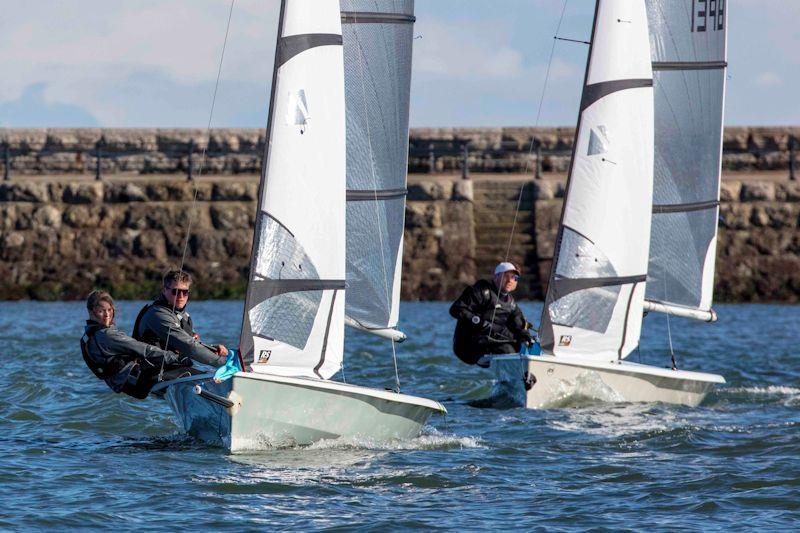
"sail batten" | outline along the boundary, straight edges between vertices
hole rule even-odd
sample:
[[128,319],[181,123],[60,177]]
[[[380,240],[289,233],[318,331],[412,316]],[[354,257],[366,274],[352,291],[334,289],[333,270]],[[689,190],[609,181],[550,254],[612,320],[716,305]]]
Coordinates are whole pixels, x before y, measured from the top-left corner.
[[643,0],[599,0],[597,4],[574,148],[548,289],[543,310],[540,340],[545,353],[606,360],[624,358],[638,344],[646,278],[652,196],[653,140],[653,85],[646,15]]
[[661,303],[650,310],[667,313],[671,309],[695,309],[703,312],[683,314],[705,320],[711,310],[718,219],[724,94],[727,63],[726,50],[727,2],[698,2],[694,0],[647,0],[655,95],[655,160],[652,226],[646,300]]

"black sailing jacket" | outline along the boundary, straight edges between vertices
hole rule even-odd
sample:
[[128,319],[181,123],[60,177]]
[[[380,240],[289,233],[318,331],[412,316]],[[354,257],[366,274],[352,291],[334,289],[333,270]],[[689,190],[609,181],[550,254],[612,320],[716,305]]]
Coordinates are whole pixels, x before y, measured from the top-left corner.
[[191,316],[186,310],[173,310],[166,300],[162,297],[145,306],[138,315],[134,326],[133,337],[146,343],[177,352],[198,362],[216,367],[222,366],[226,360],[195,338]]
[[[485,342],[487,338],[492,341],[499,342],[513,343],[530,341],[531,337],[526,328],[526,320],[511,294],[505,293],[500,293],[498,298],[498,289],[492,281],[480,280],[472,286],[466,288],[461,295],[451,306],[449,312],[457,321],[454,337],[454,344],[463,346],[481,340]],[[478,325],[472,321],[477,315]]]

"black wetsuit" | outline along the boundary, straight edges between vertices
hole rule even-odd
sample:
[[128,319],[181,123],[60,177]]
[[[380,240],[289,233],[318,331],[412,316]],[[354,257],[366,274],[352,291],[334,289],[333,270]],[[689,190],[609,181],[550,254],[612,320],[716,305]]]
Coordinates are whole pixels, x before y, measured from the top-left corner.
[[216,367],[222,366],[226,362],[226,358],[219,355],[210,348],[202,343],[195,336],[191,317],[187,310],[172,310],[172,306],[162,297],[156,300],[142,309],[136,319],[133,332],[133,337],[138,340],[168,350],[173,351],[190,358],[197,362]]
[[531,337],[526,328],[527,323],[521,311],[511,295],[507,293],[498,293],[498,289],[494,283],[484,280],[480,280],[472,286],[465,289],[462,294],[451,306],[449,312],[457,321],[453,341],[453,351],[463,362],[474,365],[482,355],[488,354],[515,353],[520,351],[521,343],[531,341]]
[[94,320],[87,320],[84,335],[81,340],[81,347],[84,359],[87,365],[98,378],[103,379],[110,388],[116,392],[123,392],[131,396],[142,399],[148,396],[151,388],[159,381],[159,374],[164,379],[174,379],[183,375],[192,375],[192,361],[175,353],[135,340],[128,336],[114,326],[107,327]]

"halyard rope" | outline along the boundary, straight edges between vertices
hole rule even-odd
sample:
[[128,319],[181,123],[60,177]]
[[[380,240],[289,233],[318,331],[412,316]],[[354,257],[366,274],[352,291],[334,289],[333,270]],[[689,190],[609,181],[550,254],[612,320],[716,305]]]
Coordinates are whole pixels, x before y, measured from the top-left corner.
[[[569,0],[564,0],[560,16],[554,36],[546,70],[546,73],[540,96],[536,117],[534,125],[534,129],[538,127],[540,120],[543,104],[549,80],[550,72],[558,36]],[[526,182],[523,181],[519,191],[514,216],[510,233],[504,258],[504,262],[508,261],[509,256],[517,221]],[[531,156],[534,150],[536,141],[535,136],[532,136],[527,156],[525,160],[524,176],[528,173]],[[489,335],[491,340],[491,328],[494,324],[497,309],[496,306],[492,314]],[[498,301],[503,287],[498,287],[497,295]]]
[[[198,170],[198,180],[202,175],[206,162],[207,148],[209,143],[212,126],[212,121],[225,53],[235,1],[231,0],[223,44],[219,61],[218,68],[206,130],[206,135],[207,139],[202,151],[200,166]],[[193,189],[193,197],[191,206],[189,211],[189,215],[179,271],[183,272],[188,244],[191,233],[191,229],[194,219],[198,190],[197,180],[195,179]],[[165,349],[168,349],[168,344],[171,332],[170,327],[165,344]],[[159,376],[159,381],[162,379],[164,367],[162,361],[162,366]],[[177,298],[172,307],[172,312],[175,313]]]

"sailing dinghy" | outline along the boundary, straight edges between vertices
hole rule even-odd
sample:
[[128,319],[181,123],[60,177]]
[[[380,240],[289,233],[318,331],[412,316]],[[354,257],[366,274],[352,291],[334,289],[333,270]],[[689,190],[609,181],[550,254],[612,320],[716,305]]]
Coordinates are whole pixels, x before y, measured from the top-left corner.
[[413,0],[384,3],[356,0],[338,0],[282,0],[265,150],[240,347],[251,372],[238,372],[230,379],[216,384],[206,375],[167,382],[165,395],[185,432],[234,451],[310,443],[322,439],[352,438],[382,441],[415,437],[432,414],[447,412],[439,402],[389,391],[373,389],[330,380],[343,367],[345,323],[395,341],[405,338],[395,327],[398,319],[405,198],[413,11]]
[[717,320],[711,308],[719,197],[723,102],[726,61],[726,4],[685,0],[597,0],[585,81],[566,192],[540,328],[541,355],[497,356],[491,361],[498,381],[494,392],[529,408],[550,407],[574,396],[621,402],[661,402],[697,406],[717,384],[725,383],[723,376],[632,363],[624,360],[638,347],[644,312],[656,312],[708,321]]

